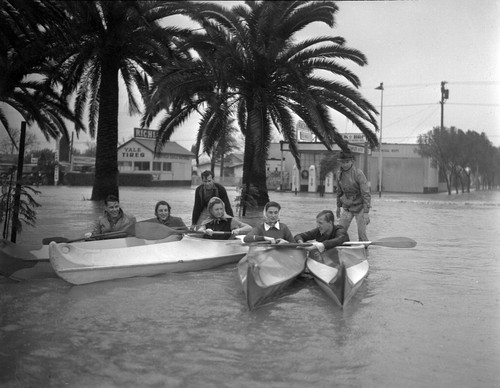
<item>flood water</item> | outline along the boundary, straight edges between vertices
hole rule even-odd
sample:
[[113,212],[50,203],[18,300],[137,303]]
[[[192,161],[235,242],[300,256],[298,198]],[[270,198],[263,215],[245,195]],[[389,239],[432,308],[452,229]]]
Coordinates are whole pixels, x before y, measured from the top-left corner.
[[[334,387],[500,387],[500,191],[465,194],[383,194],[381,199],[374,193],[368,235],[372,241],[385,237],[404,236],[415,239],[419,244],[413,249],[369,248],[370,274],[344,311],[332,304],[312,281],[299,280],[283,297],[255,311],[248,311],[236,274],[236,266],[229,266],[208,271],[111,281],[74,287],[54,276],[16,282],[0,278],[0,386],[9,387]],[[21,243],[32,243],[51,236],[79,237],[102,209],[89,200],[91,187],[40,187],[37,229],[26,228],[17,240]],[[135,188],[121,187],[120,191],[121,205],[140,220],[152,217],[154,204],[161,199],[169,200],[174,215],[181,216],[189,225],[194,195],[194,188]],[[283,205],[282,220],[295,233],[314,227],[315,215],[321,210],[336,207],[332,195],[273,193],[269,196]],[[352,240],[357,240],[354,222],[349,232]],[[234,199],[237,191],[229,189],[229,196]]]

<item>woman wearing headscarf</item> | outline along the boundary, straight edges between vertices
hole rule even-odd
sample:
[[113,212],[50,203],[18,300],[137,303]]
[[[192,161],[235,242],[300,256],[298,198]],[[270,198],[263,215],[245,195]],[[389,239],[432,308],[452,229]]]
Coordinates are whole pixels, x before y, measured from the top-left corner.
[[264,218],[264,222],[255,227],[245,236],[243,240],[245,243],[249,243],[259,241],[269,241],[272,243],[291,243],[295,242],[292,234],[287,225],[280,221],[280,215],[281,207],[279,203],[272,201],[266,204],[263,211]]

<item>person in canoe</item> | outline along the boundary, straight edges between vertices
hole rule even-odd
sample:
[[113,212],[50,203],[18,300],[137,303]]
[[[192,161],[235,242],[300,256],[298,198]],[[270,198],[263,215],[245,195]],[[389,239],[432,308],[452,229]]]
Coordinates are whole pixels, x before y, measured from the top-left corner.
[[369,212],[371,205],[371,196],[366,177],[362,171],[354,166],[354,156],[351,151],[342,151],[338,159],[341,166],[337,181],[337,216],[339,223],[348,231],[350,225],[353,219],[356,218],[357,228],[359,241],[368,241],[366,226],[370,223]]
[[104,213],[95,223],[92,231],[85,234],[86,239],[96,235],[100,235],[111,232],[124,231],[130,230],[136,223],[136,217],[128,213],[124,212],[120,206],[119,199],[114,195],[108,195],[104,201],[105,206]]
[[157,222],[168,227],[181,230],[187,230],[188,228],[180,217],[176,217],[171,215],[171,207],[169,203],[163,200],[156,202],[155,209],[154,213],[156,217],[143,221],[146,222]]
[[322,253],[330,249],[343,244],[345,242],[349,241],[349,237],[347,231],[343,226],[334,224],[334,213],[330,210],[322,210],[316,217],[317,228],[297,234],[294,238],[296,242],[301,243],[313,240],[312,245],[304,248],[312,253],[313,258],[318,259],[316,252]]
[[243,240],[245,243],[249,243],[259,241],[269,241],[272,243],[285,243],[289,242],[291,243],[295,242],[292,233],[286,224],[280,222],[280,215],[281,207],[278,202],[271,201],[266,204],[264,208],[264,215],[265,221],[255,227],[245,236]]
[[234,216],[226,189],[220,184],[213,181],[213,175],[211,171],[207,170],[201,174],[202,182],[204,182],[195,189],[195,200],[192,215],[192,230],[195,226],[199,226],[209,216],[207,208],[209,200],[213,197],[218,197],[224,202],[226,214],[232,217]]
[[209,216],[208,218],[204,220],[198,230],[204,232],[204,238],[211,239],[229,239],[231,236],[243,234],[247,234],[252,229],[250,225],[242,222],[238,219],[234,217],[227,216],[225,212],[225,203],[219,197],[214,197],[210,199],[207,207]]

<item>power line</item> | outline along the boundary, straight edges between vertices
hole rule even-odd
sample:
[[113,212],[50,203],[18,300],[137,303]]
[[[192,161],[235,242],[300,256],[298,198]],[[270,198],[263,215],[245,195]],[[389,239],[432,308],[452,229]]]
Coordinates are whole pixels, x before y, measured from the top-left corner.
[[[386,128],[399,123],[400,122],[408,119],[414,116],[421,114],[421,113],[427,111],[431,107],[433,106],[427,106],[427,107],[416,112],[412,114],[405,116],[398,120],[397,120],[385,125]],[[434,108],[434,110],[433,113],[435,110]]]
[[493,104],[475,103],[449,103],[448,101],[447,105],[455,105],[472,106],[500,106],[500,104]]
[[[389,107],[401,107],[422,106],[431,106],[437,104],[439,104],[439,102],[434,102],[436,103],[429,103],[409,104],[394,104],[384,105],[384,108]],[[500,104],[477,103],[453,103],[447,102],[446,105],[452,105],[473,106],[500,106]]]
[[500,84],[500,81],[463,81],[461,82],[449,81],[448,84],[459,85],[496,85]]
[[[384,85],[384,89],[404,88],[427,87],[434,87],[440,83],[436,82],[433,82],[431,83],[408,84],[401,84],[391,85],[392,84]],[[500,81],[448,81],[447,84],[460,85],[499,85]]]
[[437,102],[433,103],[428,103],[410,104],[396,104],[384,105],[384,108],[389,107],[402,107],[409,106],[407,107],[414,106],[431,106],[439,103],[440,102]]

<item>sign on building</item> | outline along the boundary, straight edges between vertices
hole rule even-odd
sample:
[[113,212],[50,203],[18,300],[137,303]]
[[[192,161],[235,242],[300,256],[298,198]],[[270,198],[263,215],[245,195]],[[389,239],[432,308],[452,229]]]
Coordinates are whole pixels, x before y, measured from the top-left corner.
[[344,140],[351,143],[364,143],[366,142],[366,138],[364,134],[360,133],[343,133],[345,134],[341,134]]
[[158,131],[149,129],[134,128],[134,137],[136,138],[155,139],[157,138]]

